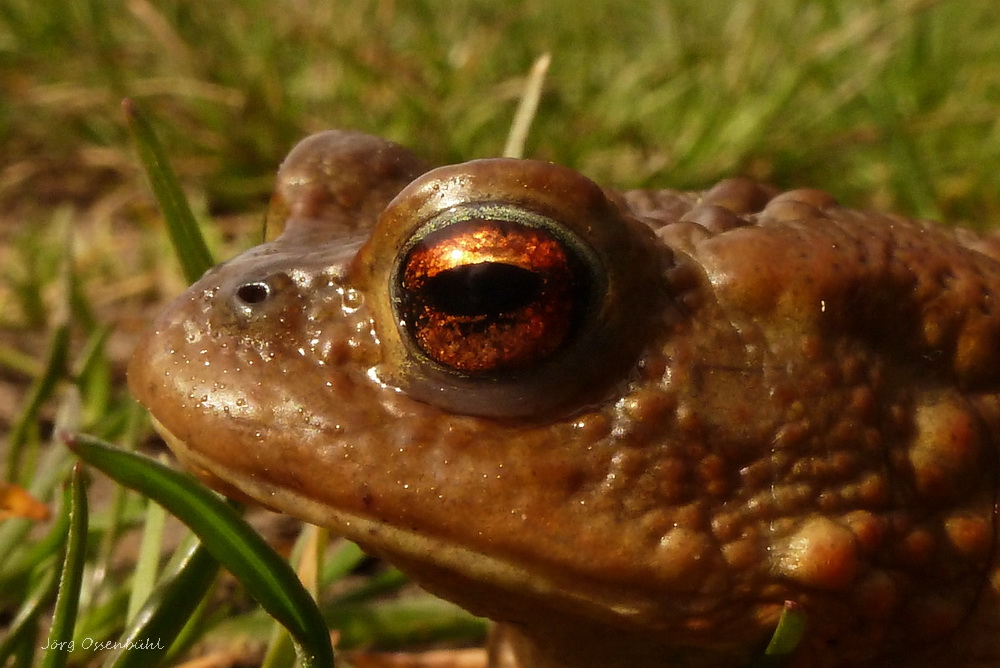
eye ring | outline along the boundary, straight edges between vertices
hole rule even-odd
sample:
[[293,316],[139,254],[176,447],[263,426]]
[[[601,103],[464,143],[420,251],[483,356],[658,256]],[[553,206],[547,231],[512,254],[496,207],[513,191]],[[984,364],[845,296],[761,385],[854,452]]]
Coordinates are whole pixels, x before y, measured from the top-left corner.
[[[494,158],[435,168],[409,184],[383,209],[368,241],[358,251],[348,270],[349,282],[370,300],[374,330],[380,342],[380,355],[369,372],[375,378],[417,400],[451,412],[499,418],[521,417],[543,419],[557,412],[578,411],[589,402],[602,399],[618,383],[632,376],[629,368],[635,364],[667,301],[661,274],[670,261],[650,228],[631,216],[620,200],[574,170],[541,161]],[[512,243],[483,243],[454,247],[448,237],[504,236],[509,227],[517,231],[515,238],[556,250],[554,262],[541,261],[548,253],[506,252],[518,247]],[[467,346],[466,333],[477,334],[469,319],[487,322],[481,333],[488,341],[524,344],[520,352],[497,343],[495,351],[484,354],[482,345]],[[419,341],[414,328],[462,325],[443,339]],[[438,312],[436,323],[424,318],[423,303],[408,304],[413,292],[423,292],[429,279],[438,284],[422,294]],[[472,288],[480,297],[448,298],[452,286],[480,282]],[[562,311],[509,314],[537,304],[564,305]],[[488,286],[497,283],[508,286],[514,297],[499,297]],[[532,331],[531,323],[545,323],[541,335]],[[405,270],[421,254],[411,277]],[[432,246],[440,251],[417,248],[425,240]],[[550,288],[561,283],[569,289],[544,289],[548,278]],[[452,253],[473,261],[447,259]]]
[[456,206],[437,215],[416,230],[399,253],[391,285],[393,306],[399,326],[430,362],[457,373],[498,376],[534,368],[570,344],[605,286],[594,250],[551,218],[519,207],[497,203],[474,203]]

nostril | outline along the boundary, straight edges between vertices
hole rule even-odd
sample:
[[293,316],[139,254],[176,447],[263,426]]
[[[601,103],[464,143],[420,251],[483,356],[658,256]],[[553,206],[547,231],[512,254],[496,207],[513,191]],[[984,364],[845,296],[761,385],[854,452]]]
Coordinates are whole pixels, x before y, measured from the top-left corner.
[[271,288],[267,283],[261,282],[254,282],[242,285],[237,289],[236,294],[237,299],[248,305],[255,305],[264,302],[271,295]]

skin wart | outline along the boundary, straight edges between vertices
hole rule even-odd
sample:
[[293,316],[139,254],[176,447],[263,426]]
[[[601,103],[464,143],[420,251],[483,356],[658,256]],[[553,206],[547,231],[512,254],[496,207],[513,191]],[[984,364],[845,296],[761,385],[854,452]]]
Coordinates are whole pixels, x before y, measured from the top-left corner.
[[277,237],[213,269],[163,312],[132,358],[129,383],[181,460],[215,486],[340,532],[400,566],[431,591],[500,622],[491,665],[534,668],[747,666],[768,642],[785,601],[795,601],[805,613],[808,628],[790,666],[994,666],[1000,658],[1000,571],[996,552],[1000,383],[1000,246],[993,238],[891,215],[849,210],[818,190],[783,193],[736,178],[704,192],[604,190],[570,169],[535,161],[483,160],[431,170],[402,146],[357,133],[332,131],[305,139],[282,164],[269,221]]

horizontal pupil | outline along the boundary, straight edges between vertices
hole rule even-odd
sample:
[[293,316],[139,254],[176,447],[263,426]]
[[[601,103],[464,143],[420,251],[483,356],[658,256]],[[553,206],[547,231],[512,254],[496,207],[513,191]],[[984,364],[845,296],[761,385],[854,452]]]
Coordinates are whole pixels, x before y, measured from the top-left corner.
[[441,312],[456,316],[493,316],[515,311],[536,300],[542,288],[543,278],[537,273],[514,265],[492,262],[484,262],[451,268],[443,271],[428,279],[421,291],[429,304]]

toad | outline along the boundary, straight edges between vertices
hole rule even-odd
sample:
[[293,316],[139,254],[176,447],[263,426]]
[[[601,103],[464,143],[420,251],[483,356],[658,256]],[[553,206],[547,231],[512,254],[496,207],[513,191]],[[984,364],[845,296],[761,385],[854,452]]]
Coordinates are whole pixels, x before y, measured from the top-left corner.
[[735,178],[704,192],[607,190],[566,167],[530,160],[488,159],[432,169],[399,145],[356,132],[330,131],[307,138],[289,154],[278,174],[269,222],[282,226],[281,235],[212,269],[162,313],[130,362],[129,383],[180,460],[217,486],[340,533],[399,566],[430,591],[501,623],[492,665],[534,668],[745,666],[761,653],[787,600],[800,606],[808,626],[791,666],[995,666],[1000,660],[1000,571],[997,552],[998,447],[1000,430],[1000,243],[989,237],[892,215],[850,210],[819,190],[778,191]]

